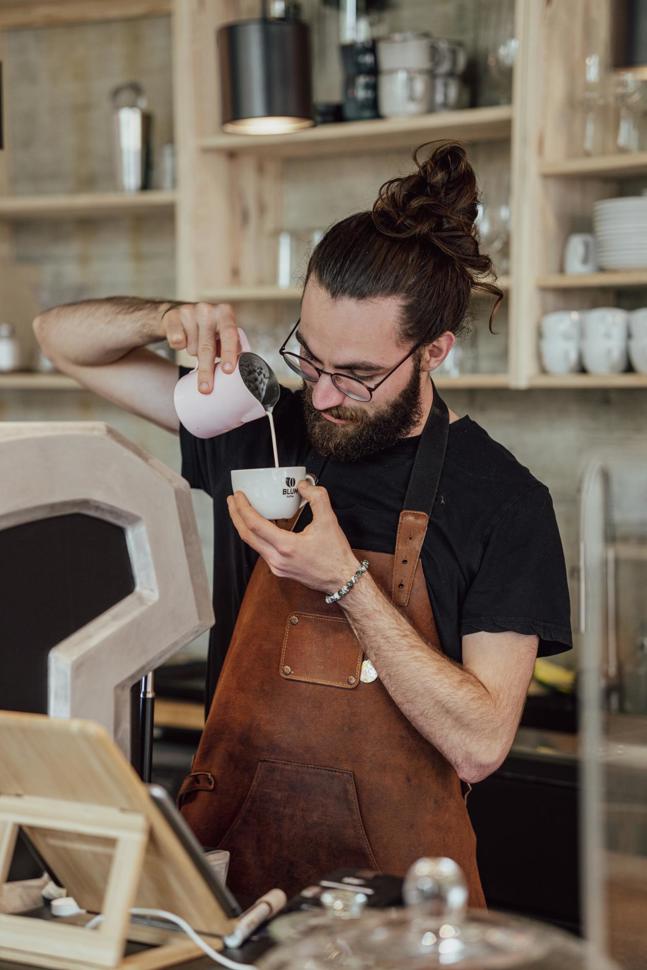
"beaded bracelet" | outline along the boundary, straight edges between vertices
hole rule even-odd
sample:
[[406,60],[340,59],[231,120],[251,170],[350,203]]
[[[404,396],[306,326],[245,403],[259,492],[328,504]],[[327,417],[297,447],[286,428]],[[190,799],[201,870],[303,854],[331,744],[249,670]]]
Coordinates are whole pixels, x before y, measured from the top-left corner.
[[349,592],[357,582],[362,575],[368,571],[369,565],[368,560],[363,560],[358,569],[351,579],[335,592],[325,596],[325,600],[326,604],[331,604],[337,602]]

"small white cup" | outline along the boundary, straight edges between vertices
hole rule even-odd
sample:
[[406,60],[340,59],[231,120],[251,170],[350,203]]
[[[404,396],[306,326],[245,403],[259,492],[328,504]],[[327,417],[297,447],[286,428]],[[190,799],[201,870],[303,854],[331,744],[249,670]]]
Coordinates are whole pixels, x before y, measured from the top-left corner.
[[627,342],[620,343],[615,340],[597,339],[593,341],[585,340],[582,345],[582,359],[586,371],[593,374],[621,373],[626,370],[628,362]]
[[629,316],[628,312],[619,308],[607,307],[601,307],[586,311],[583,315],[582,331],[584,339],[588,342],[600,340],[611,341],[621,344],[626,343],[627,337]]
[[629,329],[631,337],[635,339],[647,339],[647,307],[634,310],[629,313]]
[[556,340],[569,339],[576,342],[579,340],[581,331],[581,320],[582,314],[578,311],[574,310],[572,311],[564,310],[562,311],[554,311],[546,314],[542,317],[540,325],[542,337],[546,340]]
[[634,337],[629,339],[629,358],[635,371],[639,373],[647,374],[647,337]]
[[296,487],[299,482],[305,479],[309,480],[312,484],[316,484],[314,477],[306,473],[304,465],[278,468],[273,467],[232,470],[231,477],[233,492],[240,491],[244,493],[250,503],[260,515],[272,520],[290,518],[305,504]]
[[596,241],[594,236],[589,233],[576,233],[570,235],[567,240],[564,252],[564,271],[568,274],[583,274],[595,272],[597,268]]
[[565,374],[577,372],[581,369],[579,343],[570,339],[553,339],[549,340],[543,339],[540,343],[540,356],[545,372],[553,374]]

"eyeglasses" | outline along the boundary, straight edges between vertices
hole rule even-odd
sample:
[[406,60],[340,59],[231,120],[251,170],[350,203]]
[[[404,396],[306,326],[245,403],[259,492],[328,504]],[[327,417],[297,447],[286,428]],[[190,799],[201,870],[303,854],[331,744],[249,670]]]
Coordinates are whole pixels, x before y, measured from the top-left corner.
[[316,384],[322,375],[330,376],[333,386],[346,396],[359,402],[367,402],[371,400],[374,393],[402,364],[406,362],[425,341],[431,329],[431,326],[423,336],[396,365],[387,372],[376,384],[369,386],[363,380],[348,375],[327,371],[317,366],[309,359],[298,354],[284,350],[287,344],[296,331],[300,322],[299,318],[278,352],[290,368],[307,382]]

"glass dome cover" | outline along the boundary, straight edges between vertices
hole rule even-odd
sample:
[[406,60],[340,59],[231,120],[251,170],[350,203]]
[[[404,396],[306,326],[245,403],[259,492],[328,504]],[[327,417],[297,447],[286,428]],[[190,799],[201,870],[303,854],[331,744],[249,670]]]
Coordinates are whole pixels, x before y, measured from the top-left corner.
[[321,897],[326,910],[293,915],[277,922],[273,935],[281,944],[269,953],[258,966],[264,970],[324,970],[332,966],[348,970],[431,970],[444,967],[465,970],[497,970],[505,968],[538,970],[614,970],[614,964],[590,952],[586,944],[564,933],[529,920],[486,911],[466,911],[467,891],[461,870],[451,859],[420,859],[408,873],[402,889],[406,907],[357,913],[342,905],[338,892],[333,899]]

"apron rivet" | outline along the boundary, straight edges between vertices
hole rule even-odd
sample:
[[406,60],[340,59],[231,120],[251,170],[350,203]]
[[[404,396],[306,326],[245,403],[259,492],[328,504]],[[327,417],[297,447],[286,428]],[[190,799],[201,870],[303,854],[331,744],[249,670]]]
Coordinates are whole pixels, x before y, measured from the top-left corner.
[[293,615],[289,618],[289,622],[293,625],[298,625],[299,621],[298,617],[295,615]]
[[289,665],[285,665],[282,669],[284,674],[288,676],[292,673],[292,669]]
[[355,685],[356,681],[356,677],[355,677],[351,675],[347,679],[348,684],[352,686]]

